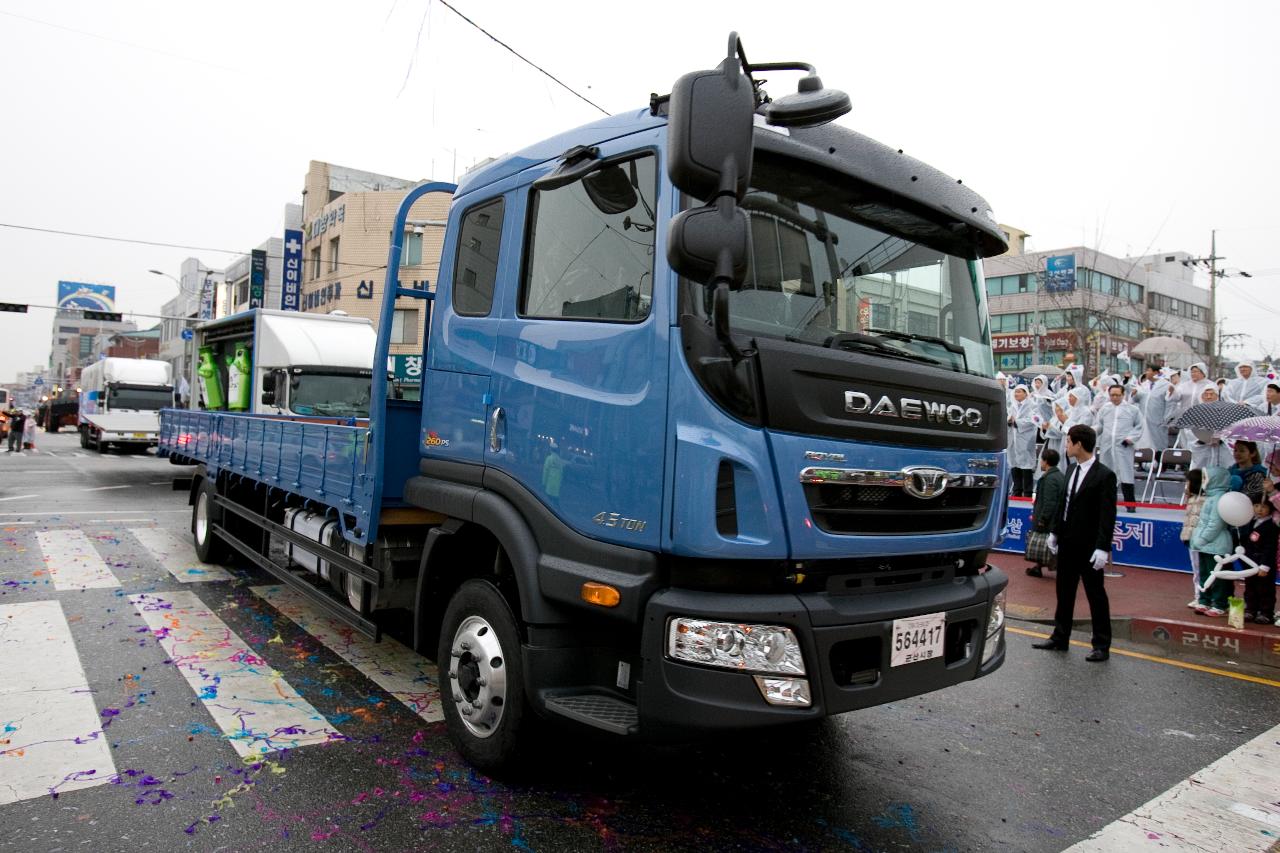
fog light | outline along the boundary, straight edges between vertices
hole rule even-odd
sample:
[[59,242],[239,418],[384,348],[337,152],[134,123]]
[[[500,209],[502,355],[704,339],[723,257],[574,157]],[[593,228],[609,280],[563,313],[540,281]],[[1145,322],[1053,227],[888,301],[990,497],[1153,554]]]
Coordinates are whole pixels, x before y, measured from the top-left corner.
[[1002,590],[993,599],[989,615],[982,659],[984,665],[995,655],[1003,638],[1005,622],[1006,591]]
[[678,617],[669,619],[667,655],[672,659],[742,671],[804,675],[805,671],[802,652],[797,638],[791,628],[771,625],[730,623]]
[[794,707],[810,707],[812,703],[809,683],[807,679],[787,678],[778,678],[756,675],[755,680],[767,702],[772,705]]

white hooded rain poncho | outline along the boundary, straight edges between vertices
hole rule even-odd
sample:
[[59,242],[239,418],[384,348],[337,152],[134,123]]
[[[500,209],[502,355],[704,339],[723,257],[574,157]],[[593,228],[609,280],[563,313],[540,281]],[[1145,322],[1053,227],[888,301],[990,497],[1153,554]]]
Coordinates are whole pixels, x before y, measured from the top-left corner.
[[1176,388],[1169,380],[1170,372],[1162,369],[1149,388],[1139,390],[1135,401],[1142,411],[1144,423],[1144,432],[1140,446],[1153,448],[1157,454],[1169,447],[1168,427],[1172,422],[1177,407],[1176,400]]
[[[1015,398],[1009,410],[1010,436],[1008,456],[1010,467],[1033,470],[1037,467],[1036,454],[1036,441],[1038,427],[1035,421],[1037,403],[1025,394],[1015,393]],[[1026,387],[1020,386],[1016,391],[1026,392]]]
[[[1182,372],[1182,379],[1178,385],[1175,397],[1177,404],[1173,416],[1174,421],[1194,405],[1200,402],[1205,390],[1211,388],[1216,389],[1216,385],[1207,375],[1208,371],[1206,363],[1196,362]],[[1197,439],[1190,430],[1184,429],[1179,432],[1178,445],[1184,448],[1194,448]]]
[[[1236,378],[1228,381],[1222,394],[1222,399],[1227,402],[1243,404],[1255,408],[1259,408],[1265,404],[1265,388],[1267,381],[1266,377],[1256,366],[1249,362],[1242,362],[1235,367]],[[1245,373],[1249,374],[1246,378]]]
[[1097,433],[1097,455],[1101,463],[1116,473],[1118,483],[1135,484],[1135,448],[1143,436],[1144,420],[1137,406],[1126,399],[1124,386],[1117,383],[1112,387],[1120,387],[1122,392],[1119,404],[1112,403],[1109,389],[1106,401],[1099,410],[1094,426]]
[[1081,388],[1073,388],[1065,395],[1054,402],[1054,413],[1050,420],[1046,434],[1046,448],[1052,447],[1060,453],[1059,469],[1065,472],[1068,466],[1068,461],[1064,453],[1065,436],[1072,426],[1079,424],[1092,425],[1092,415],[1085,401],[1087,392]]

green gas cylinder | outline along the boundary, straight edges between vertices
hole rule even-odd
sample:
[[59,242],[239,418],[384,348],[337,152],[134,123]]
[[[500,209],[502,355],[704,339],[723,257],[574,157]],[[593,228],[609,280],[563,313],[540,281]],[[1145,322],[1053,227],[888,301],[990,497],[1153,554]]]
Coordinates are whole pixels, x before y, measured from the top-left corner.
[[234,356],[228,360],[228,409],[232,411],[245,411],[250,408],[252,383],[251,378],[252,365],[247,342],[238,342],[235,346]]
[[217,410],[225,408],[225,400],[220,373],[216,362],[213,348],[209,346],[201,346],[199,352],[199,364],[196,371],[198,379],[201,397],[205,408],[211,410]]

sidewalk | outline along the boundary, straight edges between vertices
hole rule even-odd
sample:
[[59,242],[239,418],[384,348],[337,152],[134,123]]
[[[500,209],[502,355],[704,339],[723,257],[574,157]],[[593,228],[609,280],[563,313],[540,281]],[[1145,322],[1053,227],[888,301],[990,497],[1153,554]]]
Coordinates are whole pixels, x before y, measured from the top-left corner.
[[[1106,588],[1110,602],[1114,638],[1158,647],[1168,654],[1260,664],[1280,668],[1280,627],[1247,624],[1242,631],[1229,628],[1225,617],[1211,618],[1197,615],[1185,605],[1193,596],[1191,574],[1115,565],[1106,571],[1120,573],[1121,577],[1106,577]],[[993,552],[988,559],[1009,576],[1008,613],[1011,618],[1052,624],[1056,600],[1054,574],[1046,571],[1044,579],[1025,575],[1028,564],[1021,555]],[[1076,627],[1088,625],[1088,606],[1081,586],[1077,594]],[[1237,591],[1242,590],[1243,584],[1237,581]]]

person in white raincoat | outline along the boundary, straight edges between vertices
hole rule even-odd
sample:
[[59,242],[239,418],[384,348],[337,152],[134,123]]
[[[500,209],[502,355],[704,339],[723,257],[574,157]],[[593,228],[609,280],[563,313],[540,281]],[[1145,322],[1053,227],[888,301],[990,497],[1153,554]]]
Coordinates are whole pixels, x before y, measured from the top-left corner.
[[[1175,421],[1192,406],[1200,402],[1205,389],[1213,389],[1217,400],[1216,384],[1207,377],[1207,364],[1197,361],[1182,373],[1182,380],[1177,387],[1176,399],[1177,405],[1173,417]],[[1182,429],[1178,435],[1177,446],[1183,448],[1194,448],[1197,439],[1190,429]]]
[[1250,362],[1241,362],[1235,367],[1236,379],[1229,380],[1220,398],[1227,402],[1242,404],[1257,408],[1264,404],[1266,380],[1265,376]]
[[1034,470],[1037,463],[1036,456],[1036,439],[1038,428],[1035,422],[1036,403],[1030,399],[1025,386],[1019,386],[1014,389],[1014,401],[1009,411],[1008,422],[1011,430],[1008,451],[1009,462],[1013,475],[1013,496],[1031,496],[1033,488]]
[[1140,389],[1137,393],[1135,401],[1142,411],[1144,423],[1144,433],[1139,446],[1152,448],[1157,454],[1169,447],[1169,433],[1168,426],[1172,422],[1173,414],[1176,409],[1176,387],[1168,380],[1166,372],[1162,370],[1149,387]]
[[[1190,436],[1187,446],[1192,450],[1191,468],[1206,469],[1217,466],[1228,468],[1235,463],[1231,451],[1227,444],[1210,431],[1183,429],[1182,433]],[[1198,402],[1205,403],[1219,402],[1216,384],[1210,383],[1203,391]]]
[[1046,433],[1046,448],[1052,448],[1058,451],[1060,455],[1059,468],[1065,472],[1069,461],[1062,451],[1064,439],[1071,427],[1080,424],[1092,426],[1092,415],[1085,401],[1087,392],[1081,388],[1073,388],[1053,403],[1053,414],[1050,419]]
[[[1126,400],[1126,388],[1117,382],[1107,389],[1107,402],[1101,407],[1094,425],[1097,433],[1097,457],[1104,466],[1115,472],[1124,500],[1131,504],[1135,501],[1135,449],[1143,434],[1144,420],[1137,406]],[[1126,510],[1134,513],[1136,508],[1131,505]]]

